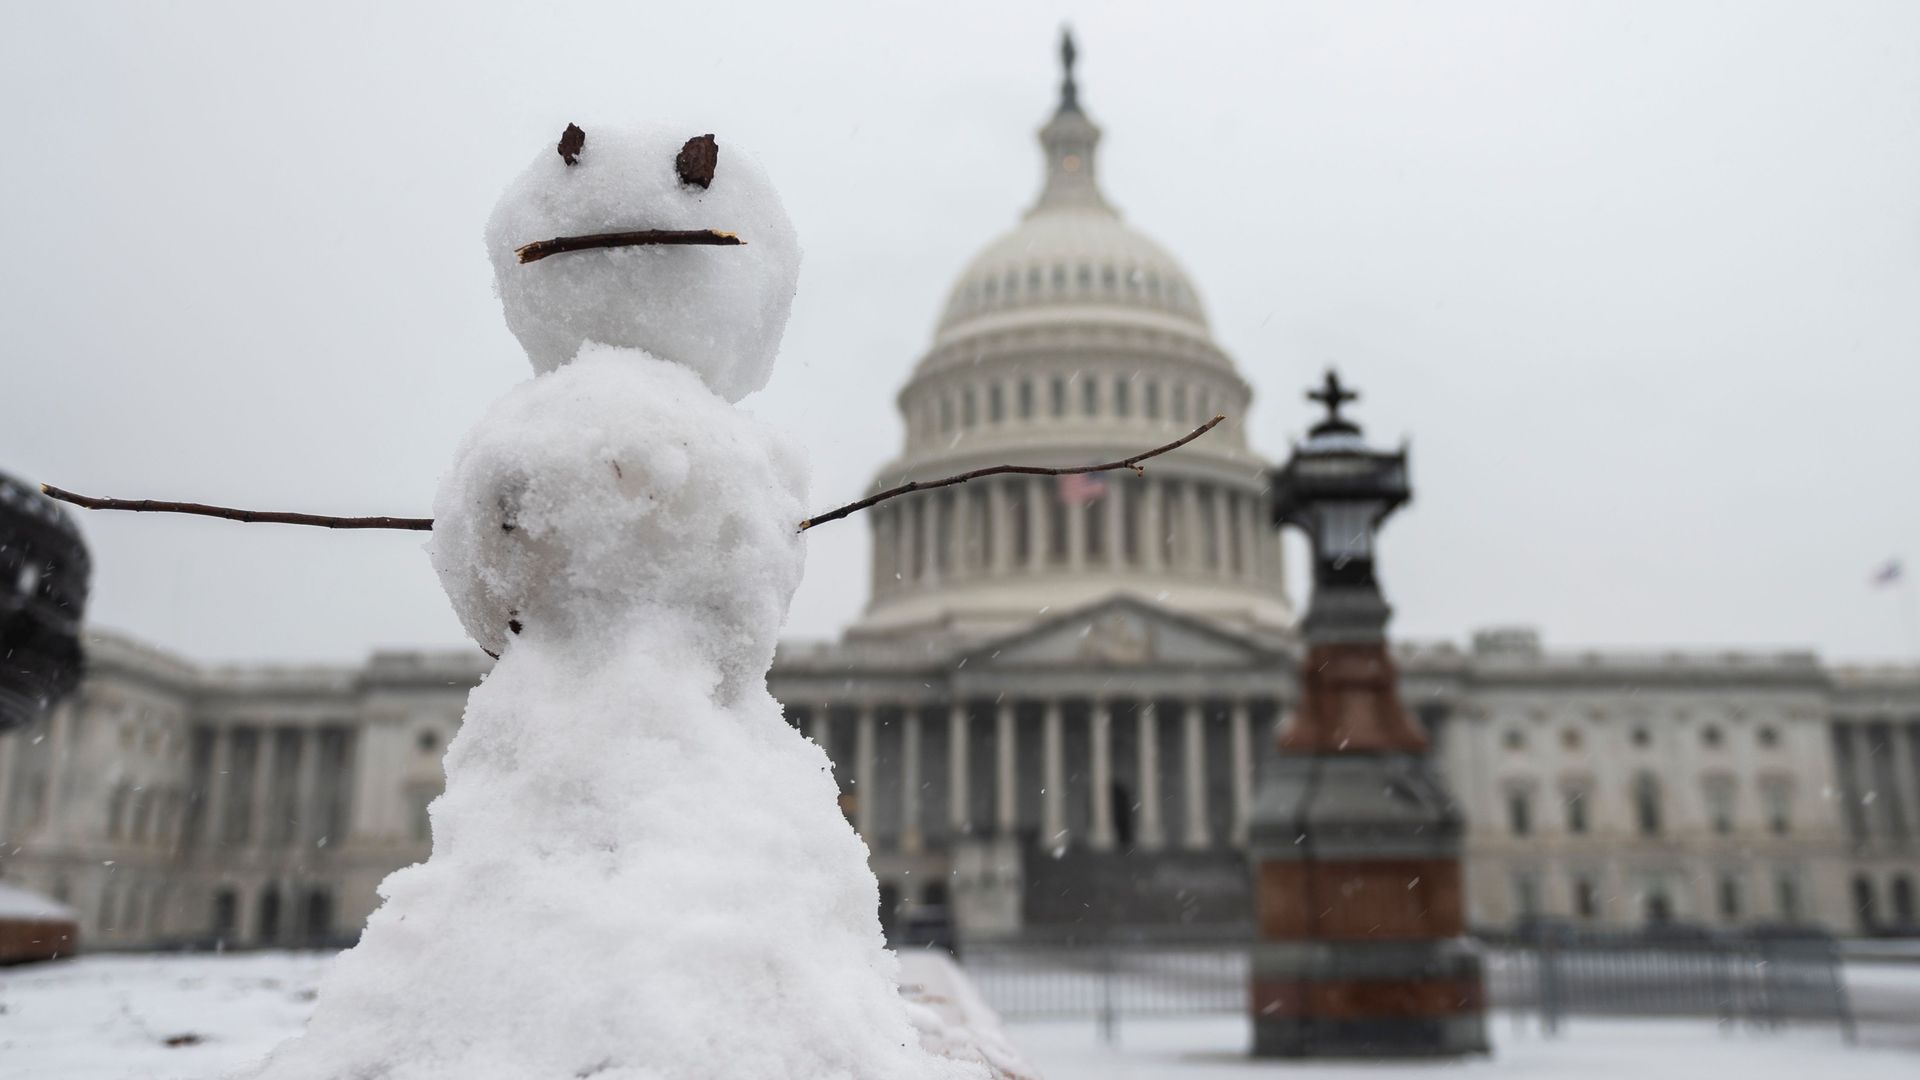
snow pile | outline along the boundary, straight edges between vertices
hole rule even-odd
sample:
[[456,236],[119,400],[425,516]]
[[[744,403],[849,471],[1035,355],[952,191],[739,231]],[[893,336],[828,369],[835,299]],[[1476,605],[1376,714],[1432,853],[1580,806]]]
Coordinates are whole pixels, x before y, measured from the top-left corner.
[[[502,293],[522,335],[589,336],[573,361],[509,392],[466,438],[438,494],[430,552],[442,582],[467,630],[501,660],[474,693],[445,761],[446,791],[432,806],[433,855],[382,883],[383,905],[325,980],[307,1033],[274,1053],[260,1074],[275,1080],[712,1080],[986,1078],[985,1066],[946,1060],[921,1049],[878,926],[878,891],[862,844],[840,812],[828,757],[789,726],[764,684],[779,628],[803,567],[804,467],[800,453],[722,397],[763,379],[791,291],[773,305],[774,262],[727,264],[754,281],[734,290],[713,276],[741,248],[670,251],[693,261],[648,263],[593,250],[499,267]],[[680,142],[590,132],[582,161],[617,170],[578,189],[586,208],[571,214],[559,200],[571,178],[536,167],[507,197],[493,231],[521,241],[526,203],[566,223],[534,233],[607,228],[621,182],[641,207],[618,225],[688,225],[684,191],[656,182]],[[778,206],[756,171],[735,169],[745,187],[720,201],[741,211]],[[694,350],[688,366],[631,346],[639,342]],[[579,265],[522,292],[516,276]],[[690,274],[691,292],[668,284],[676,273]]]
[[76,920],[76,913],[72,908],[36,893],[0,881],[0,921],[29,922],[71,922]]
[[946,952],[920,948],[900,954],[901,993],[911,1003],[909,1013],[923,1047],[946,1058],[987,1063],[995,1080],[1036,1080],[1039,1074],[1013,1047],[1006,1036],[999,1017],[985,1001]]
[[[799,260],[798,241],[777,195],[759,165],[720,136],[715,173],[707,189],[681,182],[674,165],[685,140],[703,132],[679,128],[628,128],[590,124],[573,166],[551,147],[543,149],[497,205],[484,234],[507,321],[540,373],[570,361],[585,341],[638,348],[693,368],[719,394],[732,402],[766,385],[797,284]],[[529,243],[555,238],[646,229],[713,230],[735,233],[743,246],[635,246],[579,251],[520,265],[514,251]]]

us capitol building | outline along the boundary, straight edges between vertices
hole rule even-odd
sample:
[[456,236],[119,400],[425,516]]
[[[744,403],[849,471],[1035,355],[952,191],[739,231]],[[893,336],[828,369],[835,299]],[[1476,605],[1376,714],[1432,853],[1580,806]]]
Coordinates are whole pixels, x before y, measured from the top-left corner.
[[[1099,130],[1079,103],[1070,57],[1058,107],[1040,132],[1045,181],[1030,211],[960,272],[927,350],[899,394],[906,444],[877,474],[876,488],[1002,462],[1073,463],[1115,459],[1170,440],[1218,412],[1227,422],[1136,476],[996,478],[884,504],[865,516],[874,537],[869,605],[838,642],[784,644],[769,679],[793,723],[834,757],[846,811],[870,845],[888,919],[942,905],[968,934],[1034,933],[1093,924],[1235,927],[1251,916],[1244,853],[1253,782],[1294,693],[1299,644],[1266,499],[1269,463],[1246,443],[1249,385],[1211,336],[1200,296],[1169,252],[1125,223],[1096,182]],[[1608,925],[1815,922],[1843,933],[1920,931],[1920,669],[1836,670],[1808,654],[1550,652],[1530,629],[1500,629],[1454,644],[1399,647],[1403,696],[1427,726],[1466,820],[1469,919],[1490,928],[1537,916]],[[77,906],[89,948],[336,943],[356,937],[386,873],[427,856],[442,753],[487,662],[477,651],[376,653],[364,666],[200,666],[104,632],[89,639],[89,673],[76,695],[36,726],[0,738],[0,876]]]

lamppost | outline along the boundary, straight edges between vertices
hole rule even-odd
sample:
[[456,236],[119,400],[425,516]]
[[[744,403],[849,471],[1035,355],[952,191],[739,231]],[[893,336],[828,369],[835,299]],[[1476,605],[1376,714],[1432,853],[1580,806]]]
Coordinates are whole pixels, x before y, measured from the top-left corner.
[[1341,408],[1357,397],[1330,371],[1321,389],[1307,395],[1328,411],[1273,477],[1273,522],[1303,528],[1311,541],[1314,587],[1303,627],[1306,645],[1298,701],[1279,734],[1278,755],[1259,780],[1250,832],[1258,932],[1252,955],[1253,1054],[1264,1057],[1445,1056],[1487,1051],[1480,957],[1465,938],[1460,854],[1462,823],[1428,759],[1429,739],[1401,702],[1384,632],[1390,613],[1375,576],[1375,533],[1387,517],[1410,499],[1406,451],[1373,451]]

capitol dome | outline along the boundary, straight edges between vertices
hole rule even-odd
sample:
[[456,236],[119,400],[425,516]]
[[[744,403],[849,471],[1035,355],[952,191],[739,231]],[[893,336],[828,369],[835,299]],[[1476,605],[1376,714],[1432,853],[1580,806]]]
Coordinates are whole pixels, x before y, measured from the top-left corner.
[[1122,595],[1258,632],[1286,633],[1292,622],[1277,535],[1268,522],[1265,461],[1248,448],[1243,425],[1252,391],[1211,336],[1201,300],[1187,273],[1165,248],[1126,223],[1099,188],[1094,161],[1101,133],[1080,105],[1068,40],[1060,102],[1039,135],[1044,161],[1043,190],[1020,224],[987,244],[966,266],[950,291],[932,342],[897,399],[908,431],[902,453],[879,472],[873,490],[994,464],[1087,464],[1116,459],[1171,441],[1215,414],[1227,419],[1204,438],[1147,464],[1144,475],[1115,471],[1087,481],[1040,476],[998,477],[883,504],[870,516],[874,542],[871,602],[851,637],[928,633],[962,639],[1012,631],[1043,617]]

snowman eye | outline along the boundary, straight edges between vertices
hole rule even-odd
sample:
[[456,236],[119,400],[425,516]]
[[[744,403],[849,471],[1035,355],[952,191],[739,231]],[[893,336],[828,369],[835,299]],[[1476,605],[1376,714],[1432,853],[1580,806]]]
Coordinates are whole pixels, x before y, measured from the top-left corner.
[[717,143],[714,136],[710,133],[690,138],[681,148],[675,160],[676,174],[682,183],[704,189],[708,188],[713,180],[717,164]]

